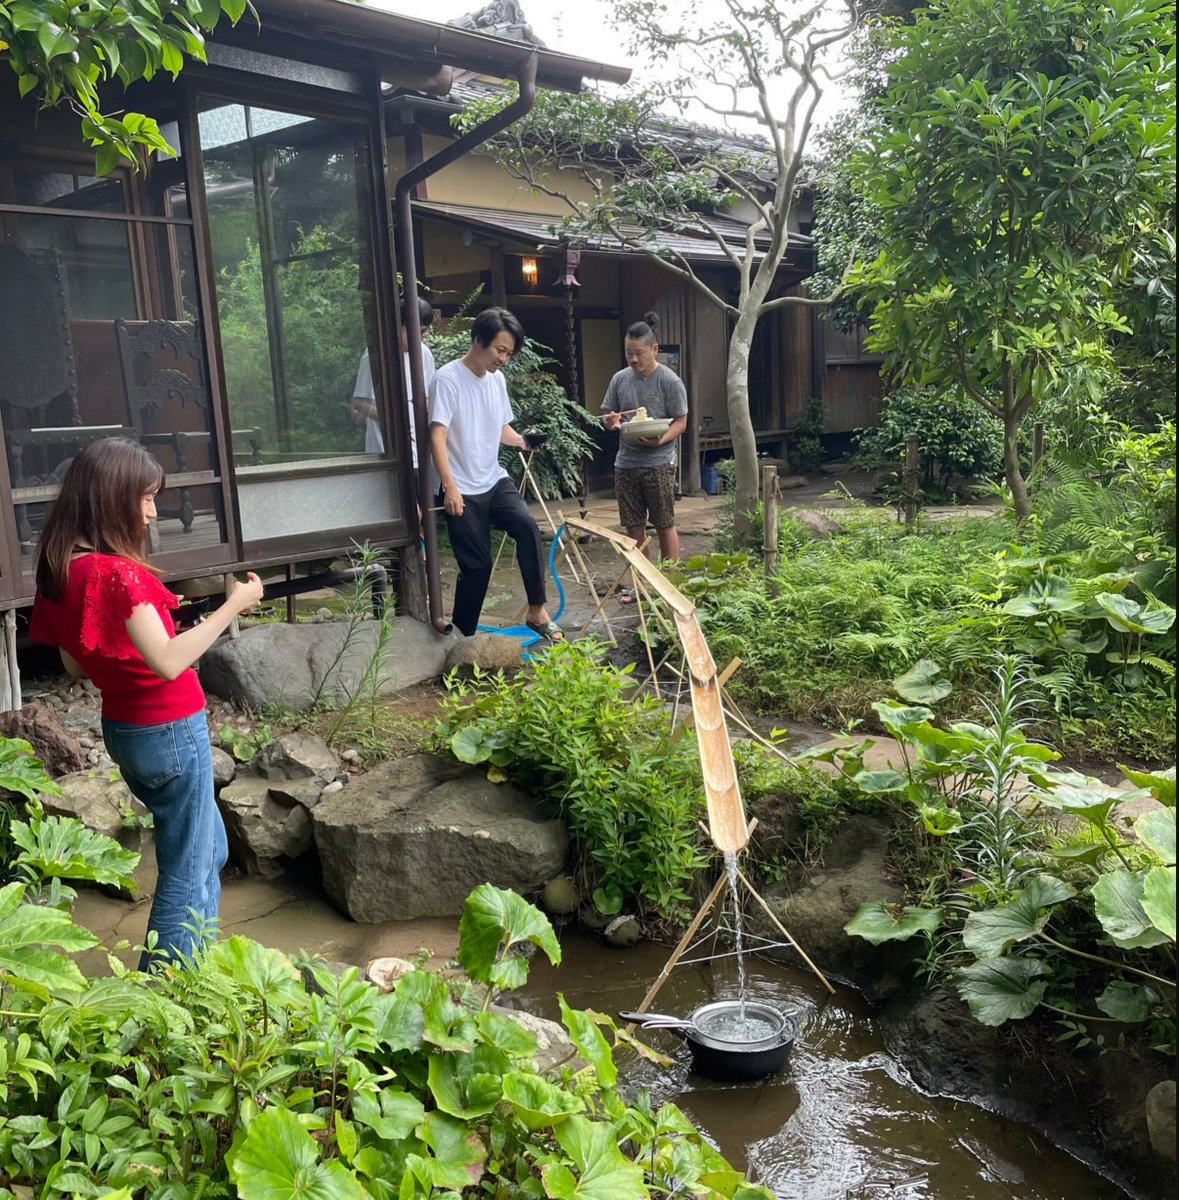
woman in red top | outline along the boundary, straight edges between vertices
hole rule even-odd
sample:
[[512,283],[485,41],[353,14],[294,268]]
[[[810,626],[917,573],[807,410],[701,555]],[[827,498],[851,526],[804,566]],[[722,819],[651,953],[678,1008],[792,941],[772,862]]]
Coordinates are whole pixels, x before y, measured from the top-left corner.
[[[162,467],[138,442],[112,438],[91,443],[72,460],[41,536],[36,565],[37,593],[29,633],[34,639],[59,647],[65,668],[74,676],[88,675],[103,695],[103,740],[129,788],[153,813],[158,882],[148,923],[158,957],[190,956],[203,937],[215,932],[220,893],[219,873],[227,857],[225,830],[215,802],[204,693],[192,665],[233,621],[261,600],[262,584],[251,572],[248,584],[232,581],[225,602],[203,622],[177,635],[171,613],[181,601],[166,589],[141,552],[149,523],[156,518],[155,497],[165,482]],[[139,969],[147,970],[152,958],[145,950]]]

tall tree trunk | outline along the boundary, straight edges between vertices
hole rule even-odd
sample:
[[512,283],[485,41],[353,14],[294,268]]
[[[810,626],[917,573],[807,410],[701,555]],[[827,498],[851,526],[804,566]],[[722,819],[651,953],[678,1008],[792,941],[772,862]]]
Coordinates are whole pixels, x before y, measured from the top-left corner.
[[753,316],[744,313],[738,318],[730,338],[726,378],[729,427],[736,468],[734,532],[738,545],[752,542],[755,524],[753,517],[759,499],[759,482],[756,438],[750,411],[748,381],[750,351],[756,322],[756,307]]
[[1019,433],[1021,422],[1020,417],[1008,409],[1004,414],[1004,462],[1005,478],[1013,499],[1016,520],[1022,522],[1030,516],[1030,504],[1026,484],[1022,474],[1019,453]]

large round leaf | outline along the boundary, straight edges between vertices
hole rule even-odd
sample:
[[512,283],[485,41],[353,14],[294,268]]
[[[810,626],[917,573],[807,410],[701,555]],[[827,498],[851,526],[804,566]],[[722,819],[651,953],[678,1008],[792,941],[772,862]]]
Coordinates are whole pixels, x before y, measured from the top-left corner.
[[534,1072],[511,1071],[502,1078],[503,1099],[511,1106],[517,1120],[530,1130],[553,1127],[584,1108],[583,1102],[573,1094],[551,1084]]
[[648,1193],[641,1168],[622,1154],[618,1146],[616,1132],[610,1123],[594,1123],[579,1115],[572,1115],[555,1130],[560,1146],[572,1163],[573,1170],[542,1168],[547,1194],[555,1200],[646,1200]]
[[1116,1020],[1131,1023],[1137,1023],[1149,1019],[1153,1006],[1159,999],[1158,993],[1148,986],[1123,980],[1116,980],[1111,982],[1095,1000],[1096,1005],[1100,1010]]
[[1049,907],[1074,896],[1074,889],[1062,880],[1047,875],[1036,877],[1009,903],[969,914],[965,921],[962,938],[964,947],[980,959],[996,958],[1006,953],[1012,945],[1032,937],[1043,929],[1050,917]]
[[1174,809],[1160,809],[1146,812],[1135,822],[1134,831],[1140,842],[1157,855],[1164,865],[1174,865],[1176,861],[1176,817]]
[[1176,941],[1176,870],[1174,866],[1154,868],[1148,872],[1144,882],[1141,902],[1143,911],[1156,929],[1172,941]]
[[244,1141],[228,1156],[228,1166],[242,1200],[367,1200],[368,1194],[352,1173],[338,1160],[320,1162],[318,1146],[294,1113],[282,1108],[270,1108],[251,1121]]
[[902,698],[915,704],[922,705],[934,703],[950,694],[952,687],[951,683],[943,677],[942,668],[933,660],[922,658],[905,673],[892,681],[893,687]]
[[844,927],[847,933],[860,937],[875,945],[890,941],[902,941],[922,933],[933,933],[942,923],[943,915],[941,909],[929,909],[912,906],[901,907],[880,902],[871,902],[862,905],[853,917]]
[[512,946],[529,941],[542,949],[554,965],[561,962],[561,950],[551,925],[544,914],[513,891],[482,884],[467,897],[460,923],[459,962],[468,975],[476,981],[501,987],[522,985],[527,974],[526,963],[510,955]]
[[1145,911],[1142,903],[1146,873],[1118,870],[1102,876],[1092,888],[1095,912],[1106,933],[1116,945],[1125,950],[1159,945],[1167,940],[1167,935],[1158,929]]
[[984,960],[958,971],[958,991],[976,1018],[987,1026],[999,1026],[1010,1020],[1027,1018],[1042,1000],[1048,982],[1039,978],[1047,973],[1047,967],[1040,961],[1015,956]]
[[1174,767],[1155,773],[1137,771],[1119,764],[1119,768],[1126,777],[1141,788],[1145,788],[1164,805],[1174,808],[1176,804],[1176,775]]

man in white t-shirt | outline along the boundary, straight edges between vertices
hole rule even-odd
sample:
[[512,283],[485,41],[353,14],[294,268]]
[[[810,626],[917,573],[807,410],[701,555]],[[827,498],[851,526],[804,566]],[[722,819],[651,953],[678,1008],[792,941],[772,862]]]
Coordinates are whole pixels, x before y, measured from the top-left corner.
[[[369,353],[366,348],[360,363],[351,405],[353,421],[365,421],[365,436],[364,453],[383,454],[386,447],[373,383]],[[400,328],[404,387],[408,403],[408,428],[413,468],[418,469],[418,457],[410,364],[408,349],[408,332],[404,320]],[[434,358],[429,347],[423,342],[421,346],[424,381],[428,391],[435,372]],[[424,330],[432,325],[435,314],[431,305],[424,298],[418,297],[420,326]]]
[[512,426],[513,414],[501,370],[524,344],[524,332],[517,318],[504,308],[489,308],[478,315],[471,330],[471,345],[464,357],[439,368],[430,387],[430,445],[439,476],[449,535],[459,569],[452,621],[465,636],[475,634],[492,572],[491,529],[503,529],[516,541],[518,563],[527,598],[526,625],[552,642],[564,641],[563,633],[546,610],[544,551],[539,529],[525,502],[499,461],[500,445],[531,450],[526,440]]

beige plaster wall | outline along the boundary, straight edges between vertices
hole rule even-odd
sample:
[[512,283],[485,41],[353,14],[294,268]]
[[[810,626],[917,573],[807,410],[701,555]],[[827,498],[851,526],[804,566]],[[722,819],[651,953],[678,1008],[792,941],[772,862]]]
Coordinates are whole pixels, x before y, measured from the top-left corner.
[[600,405],[612,376],[625,365],[622,347],[623,340],[621,324],[617,321],[608,319],[584,319],[581,323],[582,352],[585,404],[588,411],[596,416],[601,412]]
[[[466,155],[427,180],[428,200],[446,203],[476,205],[522,212],[543,213],[564,216],[569,211],[567,205],[558,199],[532,189],[507,175],[488,155],[477,152]],[[580,200],[592,200],[592,188],[568,172],[556,176],[556,186]],[[423,138],[423,152],[428,158],[449,144],[449,139],[428,135]]]

